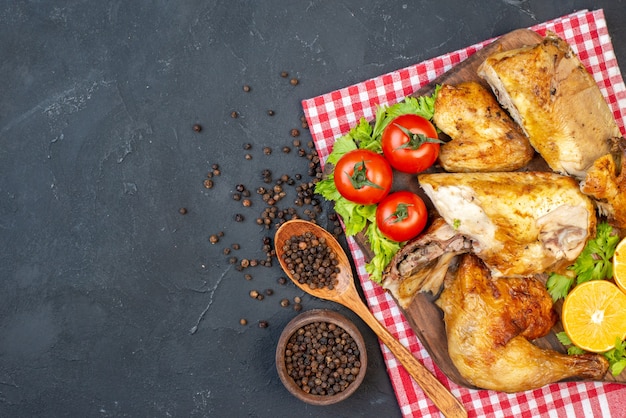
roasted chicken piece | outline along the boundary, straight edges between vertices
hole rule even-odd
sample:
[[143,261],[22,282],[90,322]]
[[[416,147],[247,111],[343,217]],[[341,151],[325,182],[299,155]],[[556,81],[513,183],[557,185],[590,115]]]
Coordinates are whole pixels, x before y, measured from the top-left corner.
[[580,182],[581,191],[586,194],[594,198],[601,214],[606,215],[609,221],[615,226],[622,229],[626,228],[626,140],[623,138],[613,138],[611,142],[612,144],[612,152],[596,160],[592,166],[587,172],[584,180]]
[[595,231],[596,219],[595,210],[591,200],[580,191],[578,184],[574,179],[549,172],[506,172],[502,173],[443,173],[423,174],[418,176],[419,183],[439,214],[458,233],[472,241],[472,252],[484,261],[495,277],[522,277],[548,271],[562,272],[580,254],[587,240]]
[[477,82],[465,82],[455,86],[443,85],[439,91],[434,106],[434,121],[437,127],[453,139],[440,147],[439,162],[446,171],[457,172],[488,172],[516,170],[528,164],[534,155],[534,151],[527,138],[515,121],[501,107],[491,92]]
[[445,288],[436,303],[443,311],[450,358],[461,375],[470,383],[481,388],[511,393],[535,389],[560,380],[575,378],[601,380],[608,370],[608,362],[601,354],[589,354],[573,356],[538,347],[529,341],[547,335],[556,319],[552,306],[552,299],[541,282],[533,278],[506,278],[492,279],[487,268],[477,257],[468,254],[463,256],[455,277],[445,284]]
[[487,58],[478,69],[478,75],[489,83],[499,101],[523,129],[536,151],[542,156],[553,171],[582,179],[595,160],[609,153],[609,138],[621,136],[612,113],[594,80],[567,43],[553,33],[549,33],[539,44],[494,54]]
[[437,217],[426,231],[407,243],[394,257],[386,268],[383,276],[382,287],[391,293],[399,305],[406,309],[417,292],[429,291],[436,294],[441,287],[449,266],[456,256],[471,251],[471,242],[455,230],[441,218]]

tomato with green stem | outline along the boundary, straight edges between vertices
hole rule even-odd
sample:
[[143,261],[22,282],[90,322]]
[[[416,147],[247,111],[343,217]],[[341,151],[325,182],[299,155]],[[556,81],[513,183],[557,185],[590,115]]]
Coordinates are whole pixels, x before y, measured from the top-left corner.
[[343,197],[352,202],[359,204],[368,205],[377,203],[383,199],[390,191],[393,179],[393,174],[392,169],[389,163],[383,156],[372,151],[361,149],[356,149],[345,154],[337,163],[334,170],[334,182],[337,189]]
[[383,235],[392,240],[398,242],[403,242],[412,239],[421,233],[425,227],[428,219],[428,214],[426,206],[423,200],[417,195],[408,191],[399,191],[390,194],[378,204],[376,211],[376,222],[379,229]]
[[392,167],[402,172],[413,174],[421,172],[432,166],[437,159],[440,147],[443,141],[439,140],[437,130],[430,121],[416,114],[404,114],[392,120],[382,133],[381,144],[384,156],[388,160]]

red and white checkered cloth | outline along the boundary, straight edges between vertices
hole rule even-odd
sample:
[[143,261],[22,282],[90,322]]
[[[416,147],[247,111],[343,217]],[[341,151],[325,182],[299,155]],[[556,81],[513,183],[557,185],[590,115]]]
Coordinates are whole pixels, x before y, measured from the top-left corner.
[[[484,390],[473,390],[458,386],[447,378],[435,365],[392,298],[379,286],[369,280],[362,251],[350,236],[348,243],[368,305],[375,316],[405,346],[464,404],[470,416],[566,417],[626,417],[624,402],[626,386],[617,384],[581,382],[552,384],[536,390],[513,394]],[[398,102],[483,47],[494,40],[487,41],[329,93],[303,101],[303,107],[313,139],[322,162],[328,157],[335,139],[347,133],[361,118],[373,119],[377,105],[388,105]],[[622,134],[626,135],[626,88],[620,72],[602,10],[580,11],[530,28],[544,36],[547,29],[553,31],[569,43],[594,77],[613,112]],[[406,417],[439,416],[439,412],[386,347],[381,344],[383,355],[402,413]]]

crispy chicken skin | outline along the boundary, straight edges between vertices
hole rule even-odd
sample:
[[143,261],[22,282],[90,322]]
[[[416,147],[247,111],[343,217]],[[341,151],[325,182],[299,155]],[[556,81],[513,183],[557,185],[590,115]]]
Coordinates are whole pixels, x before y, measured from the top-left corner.
[[450,358],[461,375],[470,383],[481,388],[511,393],[535,389],[564,379],[577,378],[600,380],[607,372],[608,362],[602,355],[594,354],[571,356],[538,347],[528,341],[548,334],[557,317],[552,308],[552,299],[541,282],[532,278],[508,278],[492,279],[488,270],[477,257],[468,254],[463,256],[455,277],[445,283],[445,288],[436,303],[443,311]]
[[501,173],[444,173],[422,174],[418,176],[419,183],[441,217],[459,233],[472,241],[472,252],[485,262],[495,277],[524,277],[532,274],[550,271],[562,272],[580,254],[587,240],[595,232],[596,219],[595,210],[590,199],[581,192],[577,182],[572,178],[548,172],[505,172]]
[[513,171],[525,166],[533,157],[534,151],[527,138],[515,121],[501,107],[491,92],[477,82],[464,82],[455,86],[443,85],[439,91],[434,106],[434,121],[437,127],[453,139],[440,147],[439,162],[446,171],[457,172]]
[[607,216],[609,222],[618,228],[626,229],[626,140],[623,138],[612,138],[612,152],[596,160],[592,166],[587,172],[584,180],[580,182],[581,191],[586,194],[594,198],[599,209],[600,213]]
[[609,139],[621,135],[612,113],[594,80],[567,43],[553,33],[549,33],[542,42],[536,45],[493,54],[484,61],[478,69],[478,75],[487,81],[501,104],[522,127],[536,151],[543,157],[553,171],[582,179],[595,160],[609,153]]

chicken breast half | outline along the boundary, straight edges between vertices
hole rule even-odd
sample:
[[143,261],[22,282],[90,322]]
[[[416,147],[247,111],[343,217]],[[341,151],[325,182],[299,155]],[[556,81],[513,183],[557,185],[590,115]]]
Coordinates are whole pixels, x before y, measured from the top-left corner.
[[517,170],[529,163],[534,154],[534,150],[525,135],[508,113],[504,111],[490,91],[477,82],[464,82],[455,86],[443,85],[437,95],[434,106],[434,121],[437,127],[453,139],[440,147],[439,162],[446,171],[455,172],[488,172]]
[[486,59],[478,69],[478,75],[486,80],[492,88],[498,100],[525,131],[531,144],[544,159],[553,171],[582,179],[595,160],[609,152],[609,138],[621,136],[612,113],[594,80],[567,43],[554,34],[549,33],[540,44],[494,54]]
[[579,190],[578,183],[572,178],[548,172],[507,172],[503,173],[447,173],[423,174],[418,176],[419,183],[439,214],[460,234],[472,241],[472,252],[484,261],[494,277],[523,277],[548,271],[562,272],[580,254],[588,238],[595,232],[596,218],[594,207],[590,199]]

